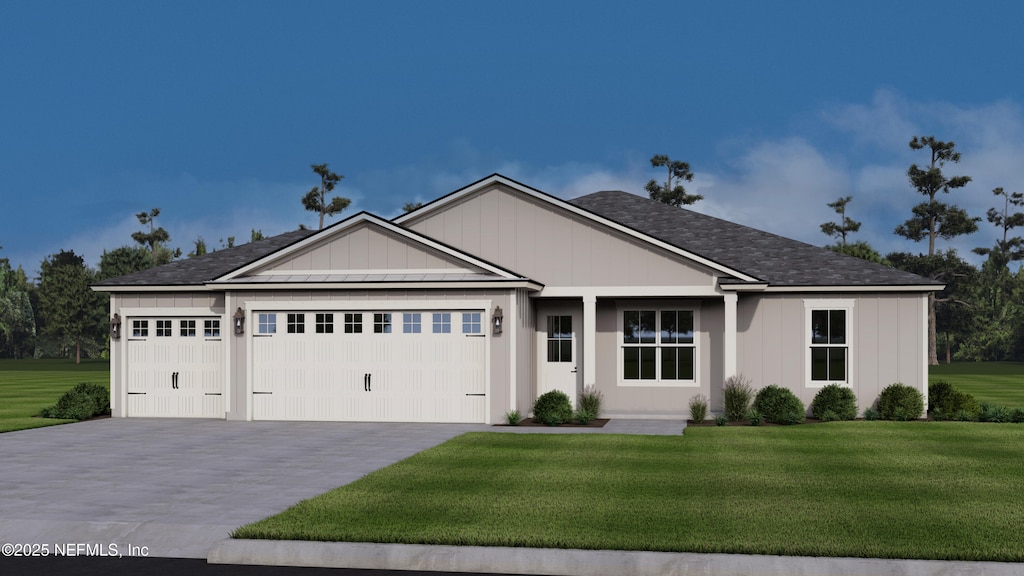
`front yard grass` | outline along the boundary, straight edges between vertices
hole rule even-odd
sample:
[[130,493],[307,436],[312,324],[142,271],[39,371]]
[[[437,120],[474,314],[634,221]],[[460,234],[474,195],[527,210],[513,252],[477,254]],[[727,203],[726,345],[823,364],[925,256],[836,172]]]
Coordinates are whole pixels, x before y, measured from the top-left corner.
[[962,392],[970,393],[980,402],[987,402],[1011,408],[1024,407],[1024,362],[960,362],[947,365],[943,364],[929,367],[929,382],[946,381]]
[[839,422],[810,426],[780,427],[712,427],[688,429],[682,437],[469,433],[293,507],[276,516],[239,528],[232,536],[239,538],[690,552],[1005,561],[1024,561],[1023,428],[1019,425],[946,422]]
[[54,404],[62,394],[80,382],[88,382],[108,386],[110,379],[108,360],[84,360],[77,366],[72,359],[0,359],[0,432],[5,432],[75,422],[71,420],[40,418],[36,417],[44,407]]

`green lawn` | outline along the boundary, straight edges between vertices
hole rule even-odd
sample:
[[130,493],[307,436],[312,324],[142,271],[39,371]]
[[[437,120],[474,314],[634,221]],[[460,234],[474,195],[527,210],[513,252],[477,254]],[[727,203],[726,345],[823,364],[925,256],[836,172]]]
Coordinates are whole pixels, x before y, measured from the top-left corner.
[[787,427],[693,427],[680,437],[470,433],[236,531],[234,537],[309,540],[789,555],[1024,561],[1024,494],[1019,490],[1024,473],[1024,425],[941,422],[867,422],[861,421]]
[[980,402],[988,402],[1012,408],[1024,407],[1024,362],[994,362],[982,363],[964,362],[947,365],[943,364],[929,367],[929,382],[945,381],[953,385],[956,389],[972,394]]
[[80,382],[89,382],[109,386],[109,362],[105,360],[83,360],[79,366],[73,360],[59,359],[0,359],[0,432],[6,432],[72,422],[72,420],[44,419],[36,417],[42,408],[54,404],[63,393]]

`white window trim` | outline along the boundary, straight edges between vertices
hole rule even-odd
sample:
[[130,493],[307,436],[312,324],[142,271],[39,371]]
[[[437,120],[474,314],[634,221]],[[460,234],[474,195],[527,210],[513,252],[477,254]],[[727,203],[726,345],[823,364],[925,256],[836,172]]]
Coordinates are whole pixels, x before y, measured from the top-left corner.
[[[856,299],[803,299],[805,312],[803,345],[804,365],[805,369],[804,374],[805,388],[822,388],[831,384],[838,384],[842,386],[850,387],[855,378],[854,370],[855,366],[854,332],[854,315],[853,315]],[[846,310],[846,332],[847,366],[845,381],[833,380],[813,381],[811,375],[811,362],[812,312],[819,310],[841,310]]]
[[[674,303],[670,301],[623,301],[617,302],[616,315],[616,382],[619,387],[669,387],[674,388],[699,387],[701,380],[701,358],[700,302],[686,302]],[[627,380],[623,378],[624,357],[623,328],[623,312],[629,310],[645,310],[653,309],[656,313],[656,323],[660,326],[662,311],[689,311],[693,313],[694,323],[694,340],[693,344],[694,354],[694,378],[689,380]],[[653,346],[660,349],[663,345],[659,342]],[[660,340],[660,329],[656,331]],[[660,377],[660,356],[658,369]]]

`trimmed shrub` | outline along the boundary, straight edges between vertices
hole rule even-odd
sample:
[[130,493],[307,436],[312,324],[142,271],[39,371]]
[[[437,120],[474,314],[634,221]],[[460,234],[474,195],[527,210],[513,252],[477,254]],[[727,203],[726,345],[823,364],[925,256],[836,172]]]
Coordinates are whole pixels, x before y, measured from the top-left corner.
[[982,422],[1001,423],[1007,423],[1011,421],[1012,417],[1012,413],[1007,407],[988,403],[982,403],[977,416],[978,421]]
[[856,396],[850,388],[836,384],[829,384],[818,391],[811,404],[811,413],[816,417],[824,421],[845,420],[855,420],[857,413]]
[[692,397],[689,402],[690,419],[695,422],[701,422],[706,418],[709,408],[709,404],[708,399],[704,396],[699,394]]
[[568,397],[565,393],[558,390],[553,390],[541,395],[535,402],[533,408],[534,418],[547,425],[552,426],[559,425],[571,421],[573,415],[573,411]]
[[773,384],[758,391],[753,403],[754,408],[763,415],[766,421],[786,425],[797,424],[803,422],[806,414],[804,406],[791,390]]
[[579,399],[579,410],[588,412],[593,415],[591,419],[598,418],[601,412],[601,407],[603,399],[603,394],[593,384],[585,387]]
[[41,412],[41,416],[46,418],[84,420],[95,416],[106,415],[110,414],[110,407],[109,390],[103,386],[86,382],[82,382],[63,394],[53,406],[45,408]]
[[1014,423],[1024,423],[1024,408],[1015,408],[1011,414],[1011,421]]
[[879,419],[880,415],[878,410],[872,407],[869,407],[864,410],[863,414],[863,418],[867,421],[874,421]]
[[579,424],[584,425],[588,424],[595,419],[594,413],[589,410],[581,409],[576,411],[574,419]]
[[878,400],[878,408],[881,418],[887,420],[898,420],[903,421],[919,419],[924,412],[923,395],[913,387],[899,383],[894,383],[882,390]]
[[514,409],[506,412],[505,416],[507,424],[512,425],[518,425],[522,418],[521,414],[518,410]]
[[947,382],[937,382],[929,385],[929,401],[928,412],[935,420],[942,420],[951,418],[955,419],[955,415],[961,412],[966,412],[976,415],[980,408],[976,399],[970,394],[959,391]]
[[764,422],[764,418],[762,414],[758,411],[754,409],[751,409],[748,414],[748,418],[750,425],[755,426],[760,426]]
[[751,381],[740,375],[729,376],[724,383],[723,387],[724,407],[723,413],[729,421],[740,421],[746,419],[750,408],[750,404],[753,397],[753,392],[750,385]]
[[715,417],[714,421],[717,427],[718,426],[725,426],[728,421],[728,419],[723,415],[719,415]]

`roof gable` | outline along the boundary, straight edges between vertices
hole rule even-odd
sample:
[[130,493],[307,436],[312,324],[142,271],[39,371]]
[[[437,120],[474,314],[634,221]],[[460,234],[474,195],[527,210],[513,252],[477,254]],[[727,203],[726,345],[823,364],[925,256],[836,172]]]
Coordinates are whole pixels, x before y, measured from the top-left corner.
[[602,191],[570,200],[574,205],[618,222],[628,227],[640,229],[664,242],[683,247],[706,258],[743,271],[774,286],[934,286],[940,283],[911,273],[837,253],[833,251],[685,209],[675,207],[622,191]]
[[507,270],[368,213],[361,212],[285,248],[253,261],[242,267],[216,278],[217,282],[238,282],[245,278],[264,276],[290,277],[294,276],[353,275],[386,275],[390,273],[441,273],[447,271],[487,276],[509,280],[523,278]]

